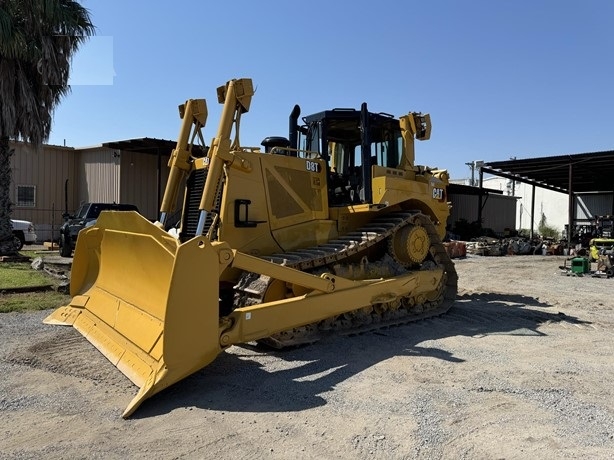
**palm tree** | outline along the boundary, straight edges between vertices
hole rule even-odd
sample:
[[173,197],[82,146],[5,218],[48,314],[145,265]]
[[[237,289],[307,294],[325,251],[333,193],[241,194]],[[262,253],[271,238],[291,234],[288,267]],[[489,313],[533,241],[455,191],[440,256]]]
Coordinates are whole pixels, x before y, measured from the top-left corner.
[[68,81],[72,57],[82,43],[95,32],[88,10],[75,1],[69,0],[0,0],[0,256],[16,252],[13,240],[10,221],[11,205],[9,197],[11,179],[10,160],[12,153],[9,144],[10,139],[20,139],[39,147],[50,135],[53,111],[60,101],[71,90]]

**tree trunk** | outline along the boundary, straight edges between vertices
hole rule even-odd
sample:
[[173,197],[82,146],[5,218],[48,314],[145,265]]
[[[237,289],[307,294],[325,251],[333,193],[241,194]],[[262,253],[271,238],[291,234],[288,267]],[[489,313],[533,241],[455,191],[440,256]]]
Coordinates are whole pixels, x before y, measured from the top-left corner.
[[4,136],[0,136],[0,256],[9,255],[15,255],[17,252],[17,247],[12,231],[12,225],[10,221],[11,215],[11,204],[9,196],[12,179],[11,174],[10,158],[13,153],[9,146],[9,138]]

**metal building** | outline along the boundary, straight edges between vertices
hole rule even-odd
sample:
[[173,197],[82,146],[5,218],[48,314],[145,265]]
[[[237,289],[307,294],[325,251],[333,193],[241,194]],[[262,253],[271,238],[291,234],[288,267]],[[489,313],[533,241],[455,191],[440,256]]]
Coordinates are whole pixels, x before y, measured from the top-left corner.
[[176,143],[168,140],[144,138],[105,143],[94,147],[74,148],[49,145],[44,145],[38,149],[26,143],[12,141],[11,146],[16,152],[11,158],[12,178],[10,197],[13,204],[12,218],[32,221],[36,225],[38,241],[57,239],[59,228],[63,222],[63,212],[74,212],[83,202],[110,202],[135,204],[143,215],[150,219],[156,219],[168,174],[167,164]]
[[491,229],[497,234],[503,236],[507,230],[516,229],[516,197],[504,195],[502,191],[456,184],[450,184],[448,188],[448,198],[452,205],[451,213],[448,219],[447,226],[451,230],[459,220],[464,220],[470,223],[481,221],[483,229]]

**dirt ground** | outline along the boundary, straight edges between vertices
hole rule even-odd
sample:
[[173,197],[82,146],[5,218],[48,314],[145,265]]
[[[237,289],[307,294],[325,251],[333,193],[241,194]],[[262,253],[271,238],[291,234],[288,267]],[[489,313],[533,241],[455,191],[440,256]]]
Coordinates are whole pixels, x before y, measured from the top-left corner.
[[562,276],[558,268],[564,258],[536,256],[486,257],[473,256],[456,262],[460,286],[458,302],[445,316],[358,336],[332,338],[313,345],[284,352],[263,351],[252,347],[232,347],[208,367],[145,402],[131,419],[123,421],[121,413],[138,390],[72,328],[42,325],[46,312],[0,314],[0,458],[226,458],[230,459],[279,458],[479,459],[574,458],[609,459],[614,455],[614,301],[612,297],[614,279]]

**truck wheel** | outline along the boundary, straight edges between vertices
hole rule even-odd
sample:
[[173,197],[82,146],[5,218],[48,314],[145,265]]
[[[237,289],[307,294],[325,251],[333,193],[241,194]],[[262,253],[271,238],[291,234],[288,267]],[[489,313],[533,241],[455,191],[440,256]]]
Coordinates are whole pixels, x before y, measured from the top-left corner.
[[69,240],[68,242],[65,236],[65,235],[61,235],[60,238],[60,255],[63,257],[70,257],[72,253],[71,245]]
[[13,233],[16,241],[15,242],[17,246],[17,251],[21,250],[23,247],[25,243],[25,239],[24,235],[22,231],[14,231]]

